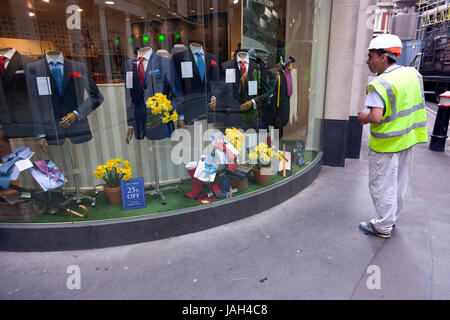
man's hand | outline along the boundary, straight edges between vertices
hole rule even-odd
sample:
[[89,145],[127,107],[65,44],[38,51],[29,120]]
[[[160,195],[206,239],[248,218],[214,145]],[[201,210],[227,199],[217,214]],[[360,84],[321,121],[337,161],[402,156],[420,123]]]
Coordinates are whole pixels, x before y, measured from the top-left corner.
[[133,137],[134,130],[133,128],[129,128],[126,135],[126,144],[128,145],[132,139]]
[[253,103],[252,101],[248,101],[244,103],[240,106],[240,110],[243,112],[249,111],[249,110],[253,108]]
[[77,119],[77,118],[74,112],[67,114],[66,116],[62,118],[59,124],[61,127],[66,128],[70,127]]
[[376,124],[380,123],[383,117],[383,113],[384,109],[383,108],[375,107],[371,107],[370,109],[370,113],[365,112],[367,111],[362,111],[358,112],[358,117],[359,121],[363,124],[365,124],[364,122],[370,123],[372,124]]
[[359,122],[363,125],[368,124],[368,123],[367,119],[369,114],[365,111],[362,111],[358,112],[358,118]]
[[210,103],[207,105],[213,110],[215,110],[216,106],[216,99],[215,97],[211,97]]
[[40,138],[38,141],[41,148],[43,152],[44,152],[47,156],[49,152],[48,147],[48,143],[46,139],[47,138]]

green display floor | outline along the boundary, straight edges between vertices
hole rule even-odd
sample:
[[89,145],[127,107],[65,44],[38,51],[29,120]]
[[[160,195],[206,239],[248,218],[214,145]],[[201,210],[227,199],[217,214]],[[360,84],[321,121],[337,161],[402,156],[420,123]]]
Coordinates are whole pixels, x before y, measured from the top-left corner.
[[[165,212],[205,205],[198,202],[192,199],[186,198],[184,195],[190,191],[193,183],[189,180],[179,185],[178,191],[172,190],[163,191],[167,204],[163,205],[158,195],[147,195],[146,200],[147,207],[142,209],[127,211],[122,210],[122,206],[116,206],[110,205],[103,191],[96,195],[92,192],[87,194],[96,197],[96,206],[92,207],[87,202],[82,204],[88,208],[89,212],[87,218],[81,218],[74,215],[70,216],[68,213],[58,212],[54,214],[44,213],[40,217],[33,221],[33,223],[51,223],[74,222],[80,222],[101,220],[125,218]],[[248,188],[233,194],[233,198],[256,191],[268,187],[257,185],[254,181],[253,173],[250,173],[249,178]],[[276,174],[271,176],[269,186],[276,184],[288,178]],[[312,161],[317,157],[318,153],[312,151],[304,153],[304,159],[307,163]],[[301,167],[294,165],[293,172],[294,175],[299,173],[307,167],[307,165]],[[74,201],[71,205],[71,209],[82,213],[82,209],[77,209],[77,205]],[[227,201],[227,199],[215,199],[214,203],[221,201]],[[174,186],[173,184],[168,186]]]

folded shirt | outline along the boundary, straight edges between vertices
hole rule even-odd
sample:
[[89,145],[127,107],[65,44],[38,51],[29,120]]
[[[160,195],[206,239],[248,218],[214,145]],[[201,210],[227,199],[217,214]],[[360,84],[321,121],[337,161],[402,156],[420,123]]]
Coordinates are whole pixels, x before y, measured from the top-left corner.
[[17,180],[20,174],[20,169],[15,165],[18,161],[30,159],[34,154],[29,147],[19,147],[11,153],[6,156],[2,158],[2,164],[0,167],[0,186],[4,189],[8,189],[11,181]]
[[33,177],[43,190],[46,191],[52,190],[61,186],[67,182],[61,170],[50,160],[48,162],[44,160],[41,160],[34,163],[32,168],[29,169],[29,170]]

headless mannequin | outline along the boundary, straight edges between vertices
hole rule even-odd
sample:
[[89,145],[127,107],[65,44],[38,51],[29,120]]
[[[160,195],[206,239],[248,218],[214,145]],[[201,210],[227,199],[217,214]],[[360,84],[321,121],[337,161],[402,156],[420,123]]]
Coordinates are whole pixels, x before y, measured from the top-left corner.
[[[71,112],[62,118],[58,125],[64,128],[67,128],[73,125],[73,124],[77,119],[77,117],[75,113]],[[45,55],[52,60],[57,60],[61,55],[62,57],[62,52],[58,51],[54,50],[56,51],[50,51]],[[45,154],[48,154],[48,145],[47,141],[45,137],[39,139],[39,143],[41,147],[41,148]]]
[[10,51],[14,49],[15,48],[9,47],[8,48],[4,48],[0,49],[0,56],[4,56],[5,55]]
[[[255,106],[255,104],[253,100],[250,100],[244,103],[240,106],[242,112],[243,111],[247,111],[249,110]],[[248,52],[244,51],[240,51],[242,52],[238,52],[237,57],[240,60],[244,60],[249,61],[249,56]],[[238,61],[237,59],[236,62]],[[247,69],[248,71],[248,68]]]
[[[202,45],[194,42],[190,43],[191,52],[193,51],[192,48],[194,48],[198,50],[199,51],[204,52],[203,47]],[[214,110],[216,106],[216,97],[212,96],[210,102],[208,104],[209,107]]]
[[242,51],[243,52],[239,52],[237,55],[238,58],[243,59],[247,59],[249,57],[248,52]]
[[[126,144],[129,144],[133,137],[134,130],[131,126],[130,128],[128,128],[126,136]],[[138,50],[138,58],[146,55],[152,48],[150,47],[144,47]],[[177,123],[179,127],[184,127],[184,121],[182,120],[178,120]]]

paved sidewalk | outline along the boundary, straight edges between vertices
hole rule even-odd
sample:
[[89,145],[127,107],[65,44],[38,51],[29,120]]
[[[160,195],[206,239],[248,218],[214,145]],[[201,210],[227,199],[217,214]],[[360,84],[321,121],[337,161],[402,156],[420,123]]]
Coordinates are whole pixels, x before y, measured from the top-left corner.
[[[415,154],[415,171],[404,209],[391,239],[385,240],[365,235],[358,229],[358,223],[376,216],[368,190],[367,125],[364,132],[361,160],[347,160],[345,168],[323,167],[320,175],[313,184],[293,198],[274,208],[255,216],[210,230],[159,241],[128,246],[86,251],[27,253],[0,252],[0,299],[289,299],[450,299],[450,190],[450,145],[444,153],[431,152],[426,145],[417,146]],[[66,285],[68,277],[67,268],[71,265],[79,266],[81,273],[81,290],[69,290]],[[381,289],[368,289],[368,266],[379,266]],[[429,132],[434,126],[433,114],[429,113]]]

